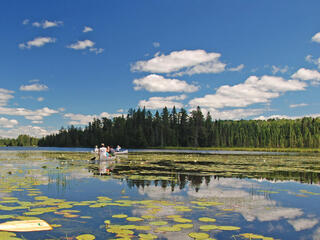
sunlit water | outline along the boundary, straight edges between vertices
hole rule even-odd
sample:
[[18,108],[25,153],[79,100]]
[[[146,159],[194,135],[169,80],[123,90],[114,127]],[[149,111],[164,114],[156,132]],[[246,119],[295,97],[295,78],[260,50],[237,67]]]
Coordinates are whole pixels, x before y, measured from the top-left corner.
[[[53,231],[16,233],[15,239],[153,239],[201,239],[320,239],[320,204],[319,170],[315,165],[313,170],[303,168],[307,173],[300,173],[303,162],[312,161],[314,166],[319,160],[317,156],[305,156],[293,160],[302,162],[287,169],[291,174],[268,173],[260,171],[268,161],[273,164],[282,161],[289,161],[293,156],[271,156],[258,161],[259,166],[255,169],[250,163],[259,156],[244,157],[216,156],[200,157],[196,155],[150,155],[138,154],[121,157],[108,161],[90,161],[91,155],[50,154],[41,152],[10,152],[0,152],[0,222],[22,220],[32,217],[43,219],[53,226]],[[225,168],[225,175],[221,169],[221,160],[225,165],[228,161],[235,162],[236,158],[247,170],[247,177],[240,168],[233,172],[231,171],[237,167]],[[0,231],[0,239],[10,239],[10,237],[3,235]],[[213,165],[203,164],[198,165],[202,161],[215,163]],[[112,170],[111,175],[106,175],[106,167]],[[175,164],[168,163],[168,158],[175,162]]]

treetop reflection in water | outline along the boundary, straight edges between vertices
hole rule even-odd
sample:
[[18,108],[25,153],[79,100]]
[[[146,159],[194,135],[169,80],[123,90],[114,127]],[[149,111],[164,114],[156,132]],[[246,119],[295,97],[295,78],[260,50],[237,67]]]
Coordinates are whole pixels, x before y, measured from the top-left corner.
[[[318,205],[320,198],[320,187],[316,184],[302,184],[298,182],[319,183],[319,159],[317,155],[303,156],[259,156],[156,154],[131,154],[126,158],[119,158],[108,162],[89,161],[93,156],[88,153],[57,153],[26,152],[14,153],[0,153],[0,222],[5,221],[40,218],[45,220],[55,228],[48,232],[14,233],[0,233],[0,239],[175,239],[319,239],[320,228],[319,223],[320,212]],[[106,175],[105,168],[112,168],[112,175]]]

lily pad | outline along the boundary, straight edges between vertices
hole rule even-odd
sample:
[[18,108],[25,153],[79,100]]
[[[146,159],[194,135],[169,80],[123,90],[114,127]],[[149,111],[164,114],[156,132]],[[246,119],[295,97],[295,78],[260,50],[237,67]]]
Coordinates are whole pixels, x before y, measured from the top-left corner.
[[193,232],[191,233],[189,233],[188,236],[194,239],[200,240],[201,239],[208,239],[209,237],[209,235],[205,233],[201,233]]
[[82,234],[84,235],[80,235],[75,238],[78,240],[94,240],[95,238],[95,236],[91,234]]

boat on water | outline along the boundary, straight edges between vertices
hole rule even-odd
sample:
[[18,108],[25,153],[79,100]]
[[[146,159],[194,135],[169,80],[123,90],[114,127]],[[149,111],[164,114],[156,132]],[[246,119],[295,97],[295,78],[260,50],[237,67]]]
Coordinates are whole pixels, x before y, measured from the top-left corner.
[[119,155],[128,154],[128,150],[120,150],[122,151],[118,151],[114,152],[114,155]]

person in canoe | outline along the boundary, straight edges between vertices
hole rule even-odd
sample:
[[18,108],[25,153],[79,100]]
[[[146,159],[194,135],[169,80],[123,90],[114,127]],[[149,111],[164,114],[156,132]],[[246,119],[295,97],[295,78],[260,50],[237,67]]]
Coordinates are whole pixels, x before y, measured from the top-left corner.
[[119,152],[121,149],[122,148],[118,145],[117,144],[116,151],[117,152]]
[[109,156],[109,154],[106,147],[105,147],[104,143],[102,143],[100,148],[99,151],[99,160],[106,160]]

